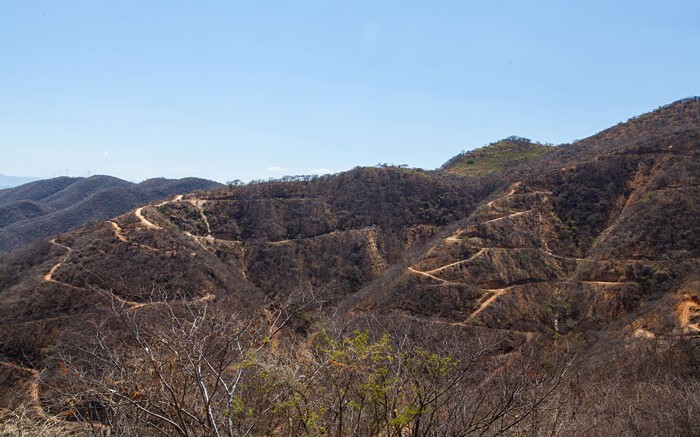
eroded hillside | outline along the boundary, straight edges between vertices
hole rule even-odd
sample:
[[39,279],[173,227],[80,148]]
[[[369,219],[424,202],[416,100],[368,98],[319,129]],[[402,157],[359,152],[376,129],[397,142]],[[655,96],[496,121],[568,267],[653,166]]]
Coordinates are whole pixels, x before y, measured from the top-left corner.
[[[550,147],[509,140],[457,158],[441,172],[400,168],[359,168],[335,176],[244,185],[173,197],[30,247],[3,260],[0,279],[2,359],[11,374],[0,399],[9,410],[27,398],[10,396],[15,387],[31,387],[38,371],[54,384],[30,404],[57,413],[67,410],[58,393],[63,380],[60,356],[112,317],[115,304],[127,322],[143,318],[154,324],[161,310],[211,308],[267,327],[267,335],[256,350],[278,358],[286,356],[302,368],[338,345],[347,345],[363,363],[362,347],[380,347],[382,331],[435,354],[447,349],[454,359],[462,363],[477,344],[490,344],[480,352],[478,370],[455,385],[468,390],[494,389],[490,384],[511,384],[509,371],[528,376],[525,392],[534,399],[545,389],[532,381],[554,381],[563,357],[577,356],[578,381],[570,380],[564,390],[552,385],[557,402],[573,399],[593,399],[600,394],[590,387],[602,387],[616,377],[630,382],[629,391],[617,390],[618,399],[659,386],[648,368],[665,368],[663,375],[695,379],[700,316],[700,187],[700,101],[691,99],[665,107],[572,145]],[[561,414],[545,418],[565,434],[586,418],[603,413],[610,427],[641,418],[611,411],[599,412],[582,400],[580,405],[560,404]],[[499,429],[493,421],[472,431],[493,434],[519,432],[534,436],[535,422],[507,421],[504,411]],[[344,337],[336,343],[327,333],[338,326],[377,333],[375,340]],[[342,361],[338,351],[318,369],[353,372],[354,361]],[[268,420],[279,428],[250,426],[260,434],[289,432],[274,414]],[[305,303],[282,318],[280,309],[300,299]],[[416,432],[419,412],[403,425]],[[603,426],[591,428],[587,435],[605,435]],[[314,410],[321,422],[337,417]],[[621,356],[635,357],[634,365],[626,365]],[[675,379],[662,386],[676,391]],[[518,414],[532,415],[539,404]],[[505,152],[508,163],[497,160]],[[457,174],[479,166],[476,172]]]
[[33,182],[13,188],[0,191],[0,252],[8,252],[38,240],[62,233],[97,220],[103,220],[125,212],[150,201],[164,198],[176,193],[220,187],[220,183],[196,178],[188,178],[177,180],[153,179],[137,184],[109,176],[93,176],[86,178],[61,177]]

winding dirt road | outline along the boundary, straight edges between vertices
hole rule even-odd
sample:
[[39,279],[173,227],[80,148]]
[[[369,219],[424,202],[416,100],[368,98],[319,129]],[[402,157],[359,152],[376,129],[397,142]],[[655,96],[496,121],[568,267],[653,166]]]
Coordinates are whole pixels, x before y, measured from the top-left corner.
[[10,362],[0,361],[0,365],[27,373],[32,377],[29,380],[30,387],[29,388],[29,405],[32,411],[36,416],[48,419],[49,417],[44,411],[40,401],[39,392],[39,385],[38,378],[40,373],[37,370],[21,366]]
[[440,282],[444,284],[453,285],[463,285],[463,284],[446,280],[435,276],[429,273],[417,270],[412,267],[408,267],[407,270],[412,273],[427,277],[436,281]]
[[[39,380],[41,373],[37,370],[21,366],[10,362],[0,361],[0,365],[30,374],[28,380],[29,386],[28,394],[29,398],[28,407],[35,417],[40,419],[46,422],[55,424],[59,426],[64,430],[67,428],[73,430],[81,435],[87,430],[91,430],[89,435],[104,435],[109,436],[111,432],[111,428],[107,425],[95,421],[71,422],[59,417],[53,416],[47,413],[41,405]],[[52,429],[45,429],[44,432],[50,432]],[[23,433],[18,435],[27,435]]]
[[[143,216],[143,209],[148,206],[144,206],[137,208],[134,212],[135,216],[140,220],[141,224],[148,228],[153,229],[163,229],[161,226],[157,225],[149,220]],[[171,203],[180,202],[184,196],[180,194],[175,196],[172,200],[167,200],[162,202],[155,205],[155,207],[160,207]]]
[[127,306],[127,311],[130,311],[147,306],[163,305],[168,304],[168,305],[188,303],[195,304],[212,301],[216,296],[215,294],[209,293],[201,297],[190,301],[165,301],[143,302],[139,302],[129,301],[121,298],[115,295],[112,296],[119,302]]
[[496,289],[489,289],[484,291],[492,293],[492,295],[482,302],[476,310],[470,314],[468,318],[464,321],[466,323],[471,321],[487,308],[499,297],[506,293],[509,287],[508,288]]
[[690,299],[682,300],[677,309],[678,317],[680,323],[682,327],[691,330],[700,332],[700,327],[698,323],[690,323],[691,316],[691,312],[700,309],[700,304],[694,300]]
[[484,253],[490,249],[488,248],[481,248],[480,250],[469,258],[464,260],[457,261],[425,272],[426,273],[431,274],[447,269],[451,267],[469,262],[473,260]]
[[[407,268],[409,272],[426,277],[446,285],[464,285],[466,284],[450,281],[435,275],[444,270],[468,263],[487,253],[490,250],[496,248],[486,247],[481,247],[478,251],[468,258],[450,263],[430,270],[422,271],[410,266]],[[466,319],[462,324],[466,324],[477,318],[481,313],[487,309],[500,297],[507,293],[514,285],[503,288],[495,289],[482,289],[483,294],[476,308]],[[483,224],[496,222],[500,220],[505,220],[531,213],[537,213],[537,208],[533,205],[530,209],[479,222]],[[486,206],[490,208],[496,208],[496,202],[505,200],[515,195],[520,187],[520,182],[512,185],[507,193],[486,203]],[[573,258],[558,256],[551,253],[545,244],[545,248],[537,247],[532,247],[532,249],[536,249],[547,255],[562,259],[572,259],[578,262],[586,260],[579,258]],[[459,237],[466,231],[460,230],[443,240],[456,243],[466,241]],[[534,191],[521,194],[534,194],[543,195],[541,199],[532,201],[542,202],[546,201],[551,192],[545,191]],[[619,282],[577,281],[587,283],[604,285],[619,284]],[[515,249],[526,249],[524,248],[512,248]]]
[[53,276],[57,269],[67,260],[73,250],[69,247],[64,245],[56,242],[55,238],[49,241],[49,242],[54,245],[61,247],[67,251],[66,255],[62,259],[62,260],[53,266],[51,268],[43,277],[44,281],[49,282],[58,282],[53,279]]
[[505,216],[492,219],[482,222],[482,224],[495,222],[498,221],[511,218],[533,212],[532,208],[529,210],[523,211],[510,214]]
[[124,234],[122,228],[114,221],[109,220],[111,221],[108,221],[112,227],[114,231],[115,235],[119,240],[123,242],[127,242],[128,240]]
[[521,182],[517,182],[511,186],[509,192],[503,196],[497,198],[490,201],[485,205],[489,207],[494,207],[494,202],[499,200],[513,196],[517,191],[521,184]]
[[135,216],[140,220],[141,224],[148,228],[158,230],[163,228],[153,223],[144,217],[142,213],[144,207],[138,207],[134,212]]
[[198,209],[200,215],[206,226],[207,232],[207,236],[211,235],[211,227],[203,208],[204,204],[205,201],[201,199],[190,199],[189,202]]
[[[73,250],[72,248],[56,242],[56,239],[51,239],[50,243],[61,247],[67,251],[66,255],[45,274],[43,276],[44,281],[51,282],[67,287],[80,290],[89,291],[96,291],[109,299],[114,299],[129,310],[134,310],[148,305],[169,303],[173,304],[186,303],[181,301],[169,302],[139,302],[127,300],[120,297],[110,291],[102,289],[96,289],[92,290],[84,287],[80,287],[53,279],[53,276],[57,270],[68,258],[71,254]],[[215,294],[209,293],[201,297],[191,301],[187,301],[187,303],[198,303],[211,301],[215,298]],[[41,321],[49,320],[48,318],[35,321],[25,322],[23,323],[35,323]],[[65,316],[60,316],[52,319],[57,319]]]

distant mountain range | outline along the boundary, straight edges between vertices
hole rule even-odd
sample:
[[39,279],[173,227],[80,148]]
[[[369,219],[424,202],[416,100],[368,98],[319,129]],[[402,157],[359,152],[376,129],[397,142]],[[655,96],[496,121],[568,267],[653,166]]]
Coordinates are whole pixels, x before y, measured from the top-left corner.
[[0,190],[0,252],[15,249],[28,243],[60,233],[91,222],[110,218],[152,201],[176,194],[221,187],[219,183],[203,179],[191,178],[173,180],[160,178],[148,180],[137,184],[109,176],[96,175],[88,178],[78,177],[61,177],[31,182],[10,189]]
[[0,190],[13,187],[34,181],[40,179],[35,177],[30,177],[8,176],[0,173]]

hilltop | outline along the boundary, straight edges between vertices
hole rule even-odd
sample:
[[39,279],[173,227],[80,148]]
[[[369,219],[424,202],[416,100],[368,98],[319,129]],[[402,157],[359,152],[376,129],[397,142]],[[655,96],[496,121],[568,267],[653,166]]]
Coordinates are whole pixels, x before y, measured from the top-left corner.
[[531,160],[544,156],[554,149],[550,146],[533,142],[529,139],[513,136],[484,147],[460,154],[451,159],[440,168],[444,172],[461,176],[476,177],[501,173],[506,169],[523,164]]
[[[21,249],[0,261],[0,301],[5,309],[0,319],[0,358],[8,375],[0,397],[0,407],[15,411],[21,404],[33,406],[42,415],[57,414],[80,419],[84,427],[107,424],[132,436],[144,431],[139,409],[153,408],[148,420],[175,433],[179,426],[206,436],[219,426],[259,435],[326,434],[449,435],[639,435],[693,435],[700,425],[696,416],[683,413],[699,408],[700,348],[700,100],[687,98],[574,143],[552,147],[513,137],[455,157],[436,171],[383,166],[306,179],[247,184],[169,197]],[[17,387],[36,387],[43,382],[40,394],[28,400]],[[41,214],[43,210],[24,203],[17,214]],[[172,400],[175,386],[186,407]]]

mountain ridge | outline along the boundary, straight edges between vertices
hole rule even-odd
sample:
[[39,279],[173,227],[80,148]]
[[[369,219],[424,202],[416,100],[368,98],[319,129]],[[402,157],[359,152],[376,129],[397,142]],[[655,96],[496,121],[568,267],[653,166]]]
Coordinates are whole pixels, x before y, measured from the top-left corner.
[[[700,100],[692,99],[674,103],[575,143],[549,148],[540,156],[505,156],[506,162],[494,165],[486,154],[486,171],[462,177],[444,170],[428,171],[389,166],[357,168],[343,173],[304,180],[263,182],[172,196],[22,249],[0,260],[0,300],[7,310],[0,318],[0,359],[27,367],[48,369],[44,378],[62,382],[58,351],[90,332],[88,328],[109,317],[115,303],[129,314],[152,314],[167,305],[212,309],[245,320],[269,320],[274,331],[276,303],[292,301],[308,290],[323,292],[321,300],[292,313],[279,337],[264,337],[263,371],[274,358],[302,367],[336,340],[319,340],[336,329],[347,334],[337,344],[365,346],[349,332],[390,333],[417,346],[412,351],[456,350],[454,360],[469,359],[469,346],[493,342],[484,368],[492,373],[472,382],[478,389],[493,380],[507,388],[512,374],[539,387],[563,361],[572,363],[576,377],[557,387],[556,395],[531,423],[514,422],[512,435],[537,435],[542,420],[566,435],[585,429],[584,435],[607,435],[613,429],[626,436],[630,420],[655,434],[695,428],[678,418],[664,422],[677,408],[700,406],[700,399],[682,395],[700,376],[700,224]],[[347,370],[349,377],[360,377],[352,369],[362,361],[362,353],[347,363],[332,355],[329,378]],[[642,419],[616,407],[632,400],[646,408]],[[57,412],[65,408],[60,398],[44,395],[43,404]],[[656,386],[669,391],[661,406]],[[605,425],[588,428],[583,426],[596,419]],[[520,369],[521,359],[539,366]],[[478,397],[487,403],[496,392]],[[497,435],[497,429],[484,428],[483,433]],[[457,161],[479,155],[458,154]],[[322,397],[332,390],[312,394]]]
[[200,189],[220,187],[218,183],[196,178],[187,178],[176,180],[161,179],[149,180],[137,184],[109,176],[96,175],[88,178],[73,178],[65,177],[36,181],[0,192],[0,251],[12,250],[42,238],[66,231],[94,220],[110,218],[142,204],[177,193]]

